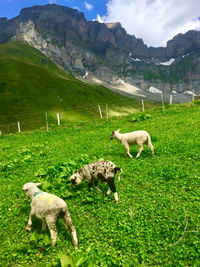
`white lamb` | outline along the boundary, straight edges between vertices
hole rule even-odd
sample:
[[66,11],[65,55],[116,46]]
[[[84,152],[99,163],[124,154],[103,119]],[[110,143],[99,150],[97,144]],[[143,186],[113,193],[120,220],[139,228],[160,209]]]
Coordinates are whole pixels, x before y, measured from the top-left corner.
[[31,204],[31,211],[29,215],[29,218],[26,230],[31,231],[32,219],[34,215],[38,218],[42,220],[42,231],[46,230],[46,223],[50,231],[52,241],[52,245],[55,246],[56,242],[57,235],[56,222],[59,216],[63,218],[64,222],[68,228],[70,232],[75,249],[78,249],[78,242],[75,228],[72,223],[68,209],[66,203],[60,198],[54,195],[44,192],[40,191],[38,187],[42,183],[27,183],[22,187],[28,197],[30,197],[32,201]]
[[151,139],[149,134],[145,131],[139,130],[141,131],[134,131],[129,133],[125,133],[123,134],[119,133],[120,129],[116,131],[114,131],[112,132],[110,138],[113,139],[115,138],[124,146],[129,157],[133,157],[130,153],[130,146],[136,144],[139,146],[139,151],[136,157],[137,160],[140,156],[143,150],[143,144],[145,144],[150,148],[152,156],[154,156],[154,148],[151,142]]

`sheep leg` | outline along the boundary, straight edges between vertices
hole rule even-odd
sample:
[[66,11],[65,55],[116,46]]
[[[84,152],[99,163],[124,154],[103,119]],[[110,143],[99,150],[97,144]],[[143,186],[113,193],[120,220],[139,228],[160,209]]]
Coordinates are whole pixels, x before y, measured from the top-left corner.
[[92,186],[92,182],[88,182],[88,190],[89,192]]
[[45,218],[42,218],[42,231],[43,233],[46,229],[46,222]]
[[136,157],[137,160],[140,156],[143,150],[143,145],[140,145],[139,147],[139,151]]
[[148,147],[149,147],[151,151],[152,157],[154,156],[154,146],[152,145],[150,136],[148,136],[148,137],[145,143],[146,143]]
[[110,195],[111,191],[110,187],[107,192],[107,195]]
[[118,179],[120,182],[120,176],[122,172],[122,168],[119,168]]
[[52,213],[50,216],[46,217],[46,222],[48,226],[50,233],[52,241],[52,245],[55,246],[56,244],[57,233],[56,224],[55,224],[57,216],[54,215],[53,217]]
[[114,182],[114,178],[111,178],[107,180],[107,182],[109,186],[111,191],[114,193],[114,198],[117,205],[119,201],[118,197],[118,193],[116,191],[116,187]]
[[26,229],[27,231],[31,231],[32,220],[34,213],[33,215],[32,210],[29,215],[29,218],[28,223]]
[[78,240],[76,234],[76,230],[72,223],[70,215],[67,209],[63,218],[63,219],[67,227],[68,228],[71,235],[73,244],[75,249],[78,249]]
[[94,186],[97,191],[102,195],[103,195],[103,193],[98,186],[98,181],[95,181],[95,186]]
[[149,147],[151,151],[152,157],[154,156],[154,148],[152,144],[150,143],[148,143],[148,147]]
[[126,154],[130,157],[133,158],[133,157],[130,153],[130,149],[128,143],[124,143],[126,144],[123,144],[126,150]]

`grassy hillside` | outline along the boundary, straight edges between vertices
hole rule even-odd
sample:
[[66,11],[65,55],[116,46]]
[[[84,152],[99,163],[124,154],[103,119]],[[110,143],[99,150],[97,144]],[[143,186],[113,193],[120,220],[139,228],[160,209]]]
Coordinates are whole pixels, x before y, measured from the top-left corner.
[[[42,53],[25,43],[15,42],[0,45],[0,124],[6,127],[1,126],[1,130],[7,129],[8,125],[10,130],[16,126],[11,126],[19,120],[21,122],[23,129],[30,129],[43,126],[45,117],[44,113],[48,112],[49,120],[55,120],[57,112],[61,113],[61,117],[62,121],[76,121],[87,120],[99,116],[97,104],[102,104],[103,112],[105,109],[105,104],[117,104],[109,106],[110,115],[116,115],[130,112],[135,112],[141,109],[141,104],[138,100],[130,99],[110,91],[102,86],[93,85],[88,83],[79,81],[73,76],[60,69]],[[154,105],[146,103],[146,108],[151,107]]]
[[[155,110],[150,112],[148,116],[133,115],[125,117],[114,118],[108,122],[88,123],[83,127],[77,127],[65,128],[47,133],[40,131],[4,136],[0,137],[0,174],[1,178],[0,189],[1,194],[0,209],[0,233],[1,237],[0,254],[0,261],[3,266],[60,266],[60,260],[64,262],[73,259],[74,265],[82,262],[82,266],[200,266],[200,179],[199,175],[200,163],[200,106],[198,102],[194,105],[173,106],[165,111]],[[34,221],[31,234],[25,231],[31,202],[26,200],[22,188],[23,184],[30,181],[42,182],[41,190],[54,193],[65,199],[68,205],[73,222],[76,228],[79,241],[79,250],[75,252],[69,235],[61,220],[58,224],[59,239],[54,249],[49,244],[49,232],[41,234],[41,224],[38,220]],[[116,179],[116,185],[119,196],[119,204],[115,205],[113,195],[104,198],[94,190],[88,193],[86,181],[77,190],[73,190],[68,178],[78,168],[97,159],[106,159],[112,161],[123,169],[120,182]],[[119,128],[123,132],[141,129],[147,130],[151,135],[156,154],[153,159],[147,146],[138,160],[125,157],[122,145],[115,140],[110,140],[110,132]],[[98,186],[106,193],[107,186],[102,183]],[[132,146],[131,153],[135,156],[138,148]]]

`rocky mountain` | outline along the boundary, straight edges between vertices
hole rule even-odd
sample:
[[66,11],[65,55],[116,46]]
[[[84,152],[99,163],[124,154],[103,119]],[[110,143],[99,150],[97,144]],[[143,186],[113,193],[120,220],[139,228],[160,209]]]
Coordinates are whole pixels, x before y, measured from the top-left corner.
[[25,41],[42,52],[50,58],[63,69],[80,77],[88,78],[92,75],[103,81],[111,84],[115,84],[123,81],[147,91],[152,86],[153,86],[165,92],[173,91],[182,92],[189,90],[195,90],[195,92],[200,92],[200,32],[196,31],[190,31],[185,34],[180,34],[176,36],[168,42],[166,47],[160,47],[156,48],[145,45],[142,39],[138,39],[134,36],[127,33],[120,23],[100,23],[96,21],[87,21],[83,14],[74,9],[53,4],[54,5],[35,6],[23,9],[18,16],[12,19],[0,18],[0,43],[5,43],[12,39]]

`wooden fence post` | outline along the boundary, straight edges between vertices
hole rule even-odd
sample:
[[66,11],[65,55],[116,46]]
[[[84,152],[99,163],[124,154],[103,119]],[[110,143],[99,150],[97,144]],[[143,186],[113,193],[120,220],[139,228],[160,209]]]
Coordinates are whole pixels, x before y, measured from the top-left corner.
[[170,99],[169,104],[172,105],[173,101],[173,97],[174,96],[170,95]]
[[59,113],[57,113],[57,117],[58,125],[60,125],[60,120]]
[[100,116],[101,120],[103,118],[100,105],[98,105]]
[[192,103],[194,100],[194,90],[192,90]]
[[142,100],[142,111],[144,112],[145,111],[144,106],[144,100],[142,98],[141,102]]
[[20,126],[20,122],[18,121],[17,120],[18,132],[21,132]]

